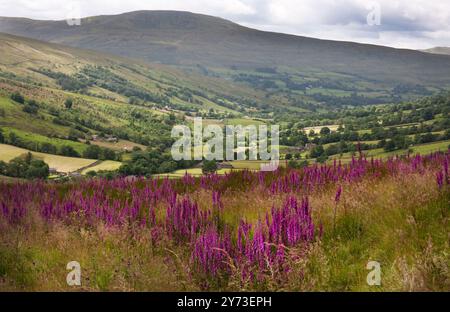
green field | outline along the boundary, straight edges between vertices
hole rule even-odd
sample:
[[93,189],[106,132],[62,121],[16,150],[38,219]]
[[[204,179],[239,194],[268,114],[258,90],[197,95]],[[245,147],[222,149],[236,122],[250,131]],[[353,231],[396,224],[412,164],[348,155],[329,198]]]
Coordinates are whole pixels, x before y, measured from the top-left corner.
[[[426,154],[434,152],[443,151],[447,151],[450,144],[450,140],[445,140],[447,141],[442,141],[424,144],[416,145],[410,148],[413,154],[419,153],[420,154]],[[386,152],[383,148],[378,148],[368,151],[364,151],[367,157],[381,158],[385,158],[390,157],[397,155],[407,154],[409,150],[398,150],[390,152]],[[345,153],[341,156],[337,155],[330,157],[331,160],[336,159],[340,159],[343,161],[348,161],[352,159],[351,153]]]
[[338,129],[339,125],[323,125],[325,126],[321,126],[305,127],[304,129],[307,133],[312,130],[316,133],[320,133],[321,129],[327,127],[332,131],[336,131]]
[[118,142],[95,141],[93,141],[89,142],[94,145],[96,145],[107,148],[117,151],[132,151],[134,147],[137,147],[145,151],[146,147],[145,145],[139,144],[126,140],[118,140]]
[[[203,175],[202,169],[200,168],[190,168],[188,169],[183,169],[177,170],[171,173],[163,174],[157,174],[152,176],[157,177],[161,177],[176,178],[180,178],[186,175],[187,174],[198,177]],[[216,171],[216,174],[222,175],[228,173],[229,173],[234,169],[220,169]]]
[[[47,154],[35,152],[31,152],[35,157],[42,160],[48,164],[50,168],[54,168],[59,172],[67,173],[76,171],[93,164],[98,160],[88,159],[67,157],[56,155]],[[0,144],[0,160],[7,162],[11,160],[16,157],[20,156],[30,151],[10,145]]]
[[85,174],[91,171],[96,171],[94,172],[101,171],[113,171],[119,169],[119,168],[122,164],[122,163],[117,161],[105,160],[106,161],[102,161],[95,165],[91,167],[85,169],[80,173]]
[[264,122],[260,120],[256,120],[248,118],[233,118],[231,119],[226,119],[224,122],[225,125],[240,125],[244,126],[253,125],[262,125],[266,124]]
[[55,146],[59,150],[63,146],[70,146],[77,152],[78,152],[81,156],[88,146],[88,145],[78,142],[57,138],[50,138],[39,134],[28,132],[13,128],[6,127],[2,128],[2,129],[6,137],[13,131],[17,136],[17,137],[27,142],[32,142],[35,144],[49,143]]

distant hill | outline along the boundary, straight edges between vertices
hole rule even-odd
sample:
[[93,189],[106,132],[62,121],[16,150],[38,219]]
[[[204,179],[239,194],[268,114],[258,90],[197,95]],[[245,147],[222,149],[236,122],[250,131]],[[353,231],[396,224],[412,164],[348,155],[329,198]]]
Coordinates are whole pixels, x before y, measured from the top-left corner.
[[423,50],[420,51],[434,54],[449,55],[450,55],[450,47],[436,47],[432,48]]
[[[246,86],[214,77],[206,77],[192,72],[188,74],[181,70],[161,64],[151,64],[105,53],[65,46],[7,34],[0,33],[0,127],[14,131],[28,141],[32,138],[43,143],[50,141],[56,146],[70,145],[80,154],[84,151],[83,144],[67,140],[74,131],[92,134],[103,133],[146,146],[155,140],[167,139],[170,143],[170,122],[164,123],[165,118],[171,113],[177,116],[177,122],[183,122],[185,114],[206,113],[212,109],[223,117],[232,114],[239,116],[247,111],[257,111],[253,105],[268,102],[263,93]],[[9,99],[13,92],[19,92],[28,100],[34,99],[38,112],[31,113],[25,112],[23,106]],[[70,110],[64,110],[64,102],[68,97],[72,98],[74,107]],[[34,147],[20,146],[30,149]]]
[[[86,93],[91,92],[100,97],[112,99],[118,102],[128,102],[129,98],[134,96],[129,92],[136,91],[138,96],[145,97],[146,93],[162,97],[166,95],[174,98],[179,105],[202,107],[201,100],[206,101],[200,95],[216,97],[221,94],[263,99],[263,94],[252,89],[232,82],[212,77],[206,77],[192,72],[188,74],[178,69],[160,64],[151,64],[138,60],[122,57],[101,52],[71,47],[8,34],[0,33],[0,77],[56,89],[65,88],[60,84],[69,77],[71,82],[79,82],[86,83],[86,86],[77,90],[68,90]],[[191,92],[198,95],[198,103],[192,103],[185,99],[180,99],[177,92],[187,93]],[[99,70],[108,73],[109,77],[101,77],[94,70]],[[115,81],[121,82],[121,89],[114,90]],[[124,81],[128,81],[130,91],[124,88]],[[215,105],[216,109],[227,111],[229,109]]]
[[354,43],[325,40],[254,30],[220,18],[186,12],[168,11],[137,11],[118,15],[89,17],[82,19],[81,26],[70,26],[64,21],[40,21],[21,18],[0,17],[0,32],[4,32],[77,47],[85,48],[148,61],[183,66],[192,66],[221,67],[239,69],[254,69],[265,67],[287,68],[306,73],[334,73],[350,75],[366,80],[389,84],[398,83],[420,84],[439,86],[450,84],[450,56],[425,53],[417,51]]

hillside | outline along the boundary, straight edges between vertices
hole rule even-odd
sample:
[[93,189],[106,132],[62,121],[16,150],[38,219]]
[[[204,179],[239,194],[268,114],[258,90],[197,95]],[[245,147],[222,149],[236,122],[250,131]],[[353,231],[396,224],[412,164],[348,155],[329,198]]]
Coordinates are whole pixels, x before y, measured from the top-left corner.
[[[31,151],[78,158],[79,163],[87,159],[118,161],[129,159],[133,148],[144,150],[149,146],[153,149],[164,150],[173,144],[170,134],[173,124],[187,122],[192,115],[219,116],[232,118],[242,116],[248,111],[258,111],[257,106],[268,102],[263,92],[222,79],[189,73],[164,65],[152,64],[93,51],[64,46],[6,34],[0,34],[0,119],[0,141]],[[155,166],[155,170],[165,172],[179,168],[173,162],[166,166]],[[94,170],[103,170],[105,166],[99,165]]]
[[450,47],[435,47],[433,48],[428,49],[424,50],[421,51],[434,54],[449,55],[450,55]]
[[68,45],[96,50],[153,62],[182,65],[200,65],[208,67],[232,67],[236,68],[281,67],[285,66],[306,72],[331,72],[347,74],[370,80],[393,82],[416,83],[424,81],[428,84],[437,85],[450,83],[450,57],[426,54],[416,51],[353,43],[324,40],[254,30],[219,18],[186,12],[168,11],[138,11],[112,16],[99,16],[82,19],[81,26],[70,26],[64,21],[42,21],[17,18],[0,18],[0,31]]
[[66,97],[68,92],[102,100],[116,105],[124,103],[160,114],[166,114],[170,110],[175,112],[196,113],[204,113],[213,112],[236,115],[257,110],[258,106],[268,105],[269,101],[265,92],[243,85],[213,77],[207,77],[191,72],[187,73],[169,66],[144,63],[140,61],[89,50],[81,49],[0,33],[0,50],[2,57],[0,61],[0,75],[3,90],[11,92],[17,87],[17,83],[38,89],[39,92],[33,91],[36,101],[40,99],[61,104],[61,98]]
[[[173,124],[191,123],[194,116],[202,116],[206,123],[243,125],[277,122],[281,127],[282,156],[297,161],[325,161],[339,154],[344,161],[360,147],[368,153],[406,153],[412,148],[435,142],[439,145],[434,150],[447,146],[450,136],[448,118],[449,93],[416,101],[424,95],[438,92],[441,88],[404,84],[384,87],[380,84],[347,75],[329,72],[304,73],[289,69],[263,67],[251,70],[176,66],[150,63],[140,60],[0,33],[0,128],[4,143],[33,151],[67,157],[115,161],[131,164],[124,169],[126,174],[135,175],[165,173],[187,168],[196,164],[173,161],[169,151],[173,141],[170,135]],[[321,132],[327,125],[329,133]],[[389,128],[380,129],[379,124]]]

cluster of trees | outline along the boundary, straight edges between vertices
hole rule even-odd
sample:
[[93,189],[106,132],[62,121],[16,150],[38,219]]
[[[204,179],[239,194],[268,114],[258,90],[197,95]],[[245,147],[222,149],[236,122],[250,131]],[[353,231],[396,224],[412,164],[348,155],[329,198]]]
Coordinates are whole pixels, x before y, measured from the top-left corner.
[[108,69],[100,66],[86,66],[77,74],[70,76],[66,74],[45,69],[41,69],[35,70],[38,72],[56,80],[63,90],[78,92],[83,93],[87,93],[87,88],[95,85],[116,93],[121,94],[127,97],[133,98],[133,104],[138,104],[137,99],[150,102],[162,104],[163,105],[170,104],[168,97],[162,96],[148,91],[115,74]]
[[344,106],[356,106],[371,105],[383,103],[388,102],[393,100],[389,98],[376,97],[376,98],[369,97],[355,93],[353,93],[349,96],[335,96],[318,93],[315,93],[310,95],[314,100],[318,102],[331,103],[333,107],[339,106],[343,107]]
[[249,74],[245,74],[241,73],[233,77],[233,80],[237,82],[242,82],[246,83],[250,85],[256,89],[268,90],[271,89],[277,89],[279,88],[277,84],[276,83],[276,78],[274,77],[269,78],[264,76]]
[[[310,153],[309,157],[311,158],[324,159],[326,160],[329,156],[350,152],[355,152],[358,148],[354,143],[342,141],[337,144],[332,144],[325,148],[321,145],[314,146],[311,150]],[[367,149],[370,147],[366,144],[360,144],[359,148],[362,150]]]
[[196,164],[196,161],[174,161],[170,153],[164,150],[158,149],[152,149],[154,150],[140,151],[136,151],[132,152],[131,159],[123,164],[119,169],[119,173],[123,175],[150,176],[148,175],[171,172],[180,169],[189,168]]
[[0,174],[7,176],[19,178],[34,179],[46,179],[49,175],[49,166],[45,162],[41,160],[35,159],[31,153],[28,153],[24,156],[17,157],[13,159],[8,163],[0,161]]
[[292,159],[288,161],[288,167],[295,169],[297,169],[305,167],[309,165],[309,162],[306,160],[302,160],[304,161]]
[[395,135],[392,139],[388,140],[383,139],[378,142],[377,147],[382,148],[387,152],[402,149],[406,149],[415,144],[421,144],[434,142],[444,140],[450,140],[450,129],[448,129],[442,134],[434,134],[430,132],[416,135],[412,138],[404,135]]
[[118,159],[116,154],[113,150],[95,145],[89,145],[85,151],[83,153],[83,158],[93,159],[106,160],[114,160]]
[[100,66],[85,66],[76,77],[80,80],[85,81],[91,85],[96,85],[110,91],[118,93],[130,98],[140,99],[144,101],[165,105],[170,103],[168,97],[153,93],[144,89],[121,77],[115,74],[108,69]]
[[[162,149],[172,146],[173,140],[170,135],[171,128],[178,120],[176,116],[172,114],[166,115],[156,115],[148,110],[135,108],[132,110],[111,110],[111,114],[118,118],[129,121],[129,127],[115,127],[111,126],[97,115],[92,114],[81,114],[79,110],[73,108],[75,101],[70,97],[65,99],[63,104],[66,109],[61,110],[54,106],[48,105],[41,106],[41,109],[46,109],[46,112],[54,116],[52,122],[65,127],[70,127],[69,135],[65,138],[76,142],[87,137],[92,130],[122,139],[128,140],[145,145],[151,145]],[[79,152],[68,146],[52,146],[52,144],[36,142],[17,137],[17,135],[11,135],[11,139],[7,138],[7,143],[34,151],[57,154],[74,157],[81,157],[83,153]],[[19,93],[13,93],[10,98],[25,106],[30,102],[30,107],[38,107],[35,101],[26,99]],[[102,154],[112,155],[111,151],[106,151]],[[110,156],[101,156],[104,158],[113,158]]]
[[22,96],[19,92],[15,92],[11,94],[10,98],[14,101],[18,103],[23,104],[25,103],[25,99],[23,95]]
[[[288,121],[299,128],[315,125],[337,124],[341,123],[346,125],[346,128],[353,124],[355,129],[368,129],[379,126],[380,120],[383,126],[394,126],[402,124],[419,123],[434,119],[435,125],[448,122],[446,125],[440,125],[442,130],[449,128],[450,110],[450,92],[443,92],[433,96],[426,97],[416,101],[386,105],[349,107],[345,106],[335,105],[335,101],[331,100],[332,106],[328,105],[327,109],[315,112],[309,103],[305,108],[310,111],[302,113],[302,117],[295,114],[279,113],[279,117],[283,121]],[[296,105],[292,101],[291,105]],[[386,103],[391,101],[387,99]]]
[[203,162],[202,171],[204,174],[208,174],[213,173],[217,171],[218,167],[216,160],[208,160],[204,159]]
[[22,110],[27,113],[32,115],[36,115],[39,109],[39,104],[34,99],[26,100],[24,96],[18,92],[15,92],[11,94],[10,98],[17,103],[18,103],[23,105]]
[[[301,129],[290,126],[281,133],[280,144],[291,146],[303,146],[308,143],[312,143],[320,145],[345,141],[351,142],[360,141],[387,140],[392,139],[397,136],[402,136],[415,135],[418,139],[413,142],[417,144],[449,139],[447,130],[450,128],[450,118],[445,118],[430,124],[422,124],[418,126],[415,125],[406,127],[392,127],[386,128],[378,124],[372,127],[369,132],[361,134],[353,130],[351,126],[345,128],[339,127],[337,131],[332,131],[327,127],[322,128],[319,135],[312,131],[308,134]],[[432,135],[431,132],[443,131],[444,129],[446,133],[439,135]]]
[[389,152],[402,149],[407,149],[413,142],[409,137],[398,135],[389,140],[384,140],[384,139],[379,142],[377,147],[382,147],[387,152]]
[[113,150],[106,148],[93,145],[89,145],[85,151],[81,154],[70,145],[62,145],[58,147],[55,145],[48,142],[39,142],[29,141],[24,139],[20,137],[14,132],[10,132],[8,136],[5,136],[0,129],[0,143],[4,143],[27,149],[32,151],[45,153],[64,156],[71,157],[81,157],[93,159],[108,160],[116,160],[121,157],[116,154]]
[[430,91],[425,87],[421,85],[415,84],[400,84],[396,86],[395,86],[392,91],[393,94],[402,95],[408,93],[413,93],[423,95],[429,95],[433,92]]
[[86,89],[91,84],[87,81],[82,79],[78,79],[77,77],[67,75],[63,73],[59,72],[55,72],[48,69],[37,69],[35,71],[56,80],[59,86],[60,85],[63,90],[72,91],[80,91]]
[[4,138],[4,143],[27,149],[32,151],[52,154],[65,156],[72,157],[81,157],[79,153],[70,145],[61,145],[59,148],[55,145],[48,142],[39,142],[29,141],[24,139],[20,137],[14,132],[10,132],[9,135]]

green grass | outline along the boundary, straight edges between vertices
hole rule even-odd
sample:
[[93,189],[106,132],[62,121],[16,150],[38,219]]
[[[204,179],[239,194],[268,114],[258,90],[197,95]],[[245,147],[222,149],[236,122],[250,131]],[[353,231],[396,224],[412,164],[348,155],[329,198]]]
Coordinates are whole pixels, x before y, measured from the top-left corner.
[[440,151],[445,151],[449,148],[450,144],[450,140],[445,140],[447,141],[443,141],[430,143],[419,145],[412,147],[412,150],[416,153],[426,154],[431,152]]
[[262,121],[248,118],[233,118],[231,119],[226,119],[224,122],[225,125],[240,125],[244,126],[253,125],[262,125],[266,124]]
[[24,131],[14,128],[4,127],[3,129],[5,137],[9,135],[9,133],[14,132],[19,138],[24,140],[27,142],[32,142],[36,144],[49,143],[57,147],[58,151],[62,146],[70,146],[81,155],[82,155],[88,146],[88,145],[78,142],[57,138],[51,138],[38,134]]
[[68,134],[68,128],[52,123],[53,117],[46,113],[40,110],[37,116],[30,115],[22,111],[22,105],[15,102],[4,96],[0,96],[0,109],[4,110],[5,116],[0,118],[0,127],[8,127],[22,130],[27,132],[45,135],[64,136]]
[[122,164],[122,163],[117,161],[105,160],[107,161],[103,161],[96,165],[85,169],[80,173],[85,174],[91,171],[96,171],[94,172],[101,171],[113,171],[118,169]]
[[117,151],[124,151],[124,150],[128,151],[132,151],[134,147],[138,147],[142,150],[146,150],[146,146],[139,144],[126,140],[120,140],[116,143],[115,142],[97,141],[93,141],[89,142],[93,145],[96,145],[107,148]]
[[232,165],[234,169],[243,169],[254,170],[258,170],[260,169],[262,164],[266,164],[269,162],[265,161],[241,160],[237,160],[233,161],[227,162]]
[[[445,141],[441,141],[430,143],[416,145],[410,148],[414,152],[412,153],[426,154],[439,151],[447,151],[450,144],[450,139]],[[364,152],[368,157],[383,158],[391,157],[397,155],[406,154],[409,150],[399,150],[387,152],[382,148],[378,148],[370,150]],[[341,158],[340,154],[330,157],[331,160],[336,159],[340,159],[344,161],[349,161],[351,158],[351,153],[344,153]]]
[[339,125],[323,125],[325,126],[321,126],[305,127],[304,129],[306,132],[307,133],[312,130],[316,133],[320,133],[321,129],[327,127],[332,131],[336,131],[338,129]]

